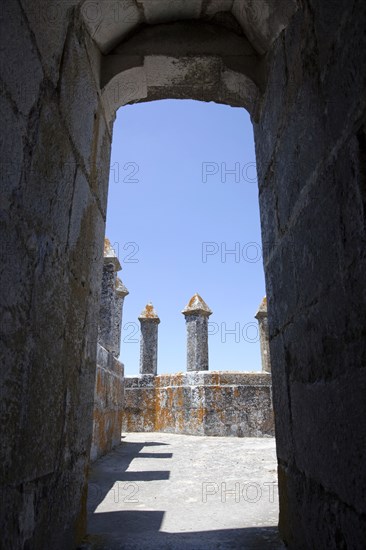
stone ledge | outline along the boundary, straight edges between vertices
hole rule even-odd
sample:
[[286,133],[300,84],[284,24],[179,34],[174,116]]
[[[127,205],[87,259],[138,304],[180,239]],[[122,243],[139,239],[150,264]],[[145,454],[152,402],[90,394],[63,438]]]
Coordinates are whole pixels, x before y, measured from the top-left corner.
[[199,435],[250,437],[274,437],[274,423],[272,407],[271,375],[266,373],[254,373],[230,371],[217,371],[215,372],[191,372],[171,374],[134,376],[126,378],[125,397],[126,402],[123,427],[124,431],[150,432],[155,431]]
[[193,372],[170,374],[164,374],[155,376],[149,375],[130,376],[125,378],[125,385],[126,389],[131,389],[139,387],[164,388],[168,387],[209,386],[271,386],[272,382],[272,377],[269,373],[255,372],[215,371],[210,372]]

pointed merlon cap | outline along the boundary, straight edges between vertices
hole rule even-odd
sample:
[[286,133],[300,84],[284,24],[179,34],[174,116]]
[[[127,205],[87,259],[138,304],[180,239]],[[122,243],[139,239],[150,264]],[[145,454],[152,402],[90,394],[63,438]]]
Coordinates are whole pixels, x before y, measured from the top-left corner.
[[190,300],[189,302],[182,312],[182,314],[186,315],[195,314],[200,314],[208,317],[213,313],[211,310],[199,294],[196,293]]
[[108,238],[105,238],[104,243],[104,263],[111,263],[115,266],[115,271],[119,271],[123,268],[122,267],[114,249],[113,248]]
[[160,320],[151,302],[146,305],[146,306],[138,318],[140,320],[144,321],[149,320],[153,320],[156,322],[160,323]]
[[255,316],[256,319],[262,318],[267,316],[267,297],[265,296],[262,301],[258,310]]
[[122,280],[117,277],[116,280],[116,294],[117,292],[118,296],[123,297],[127,296],[129,293],[128,289],[125,286],[122,281]]

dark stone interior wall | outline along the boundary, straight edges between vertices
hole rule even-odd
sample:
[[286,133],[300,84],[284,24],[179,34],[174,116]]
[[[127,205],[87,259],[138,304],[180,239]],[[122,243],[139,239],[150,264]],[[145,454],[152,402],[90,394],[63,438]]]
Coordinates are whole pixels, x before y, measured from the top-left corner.
[[10,0],[1,4],[1,82],[1,195],[0,216],[1,362],[0,413],[1,417],[0,462],[1,499],[0,510],[0,547],[8,549],[72,548],[85,529],[84,503],[86,496],[86,475],[91,440],[98,310],[103,258],[103,244],[108,176],[110,137],[104,118],[93,67],[86,50],[85,35],[71,0],[54,3],[53,9],[48,2]]
[[366,142],[365,138],[366,74],[366,5],[363,1],[345,0],[307,0],[290,25],[277,41],[269,59],[270,75],[260,122],[255,128],[267,291],[277,445],[279,463],[280,525],[281,534],[290,547],[297,550],[313,548],[362,548],[366,539],[365,459],[366,437],[366,357],[365,353],[366,301],[365,277],[366,267],[365,213],[366,199]]

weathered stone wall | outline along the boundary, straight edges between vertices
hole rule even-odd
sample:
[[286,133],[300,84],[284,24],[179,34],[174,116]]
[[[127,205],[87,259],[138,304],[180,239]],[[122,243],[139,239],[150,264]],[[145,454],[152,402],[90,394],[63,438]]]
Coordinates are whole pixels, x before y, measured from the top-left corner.
[[140,337],[140,358],[139,373],[142,374],[157,375],[158,343],[158,327],[160,320],[152,304],[148,303],[142,313],[139,315],[141,339]]
[[110,353],[98,344],[97,355],[97,364],[94,400],[93,423],[93,434],[91,450],[91,460],[95,460],[109,452],[117,445],[121,443],[121,435],[124,401],[124,366]]
[[121,437],[124,395],[124,366],[116,358],[120,353],[120,335],[122,320],[123,302],[128,291],[121,281],[117,276],[117,272],[123,269],[108,239],[104,241],[104,259],[99,316],[98,321],[98,335],[96,377],[94,393],[93,424],[93,432],[90,459],[95,460],[110,451],[121,442]]
[[230,372],[189,372],[170,375],[126,377],[125,394],[125,407],[123,426],[123,431],[156,431],[197,435],[253,437],[274,436],[274,423],[272,405],[271,378],[270,374]]
[[313,548],[362,548],[366,539],[366,485],[364,452],[366,439],[366,361],[365,352],[366,296],[365,289],[366,255],[365,214],[366,202],[366,4],[360,1],[346,0],[323,1],[307,0],[277,42],[269,59],[270,74],[260,122],[255,129],[266,278],[277,446],[279,465],[280,527],[281,534],[290,547],[297,550]]
[[258,321],[259,334],[260,340],[261,359],[262,367],[262,372],[271,373],[271,363],[270,356],[269,339],[268,318],[267,303],[267,299],[265,296],[261,303],[258,311],[255,316]]
[[2,3],[0,19],[1,51],[0,81],[1,137],[1,245],[0,250],[1,326],[0,469],[1,491],[0,522],[1,544],[6,549],[71,548],[85,531],[86,476],[91,440],[98,318],[111,137],[104,115],[97,72],[98,53],[84,30],[73,0],[59,2],[11,0]]

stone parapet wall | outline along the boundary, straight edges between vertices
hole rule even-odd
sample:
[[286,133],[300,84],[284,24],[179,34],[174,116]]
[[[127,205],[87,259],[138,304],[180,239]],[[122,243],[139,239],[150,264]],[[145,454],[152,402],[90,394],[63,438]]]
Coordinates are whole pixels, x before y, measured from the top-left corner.
[[110,353],[98,344],[96,380],[94,398],[93,425],[93,434],[91,452],[91,460],[95,460],[109,452],[117,445],[121,443],[121,432],[124,401],[124,366]]
[[157,376],[147,375],[125,378],[125,408],[123,422],[123,431],[153,431],[197,435],[252,437],[274,436],[274,423],[272,403],[271,375],[265,373],[219,372],[191,372]]
[[90,457],[92,461],[111,451],[117,445],[121,442],[122,419],[124,403],[124,367],[117,359],[120,352],[120,337],[124,297],[129,293],[116,273],[122,269],[120,262],[108,239],[104,240],[104,260],[101,290],[101,299],[98,323],[97,366],[94,393],[93,428],[92,443]]

